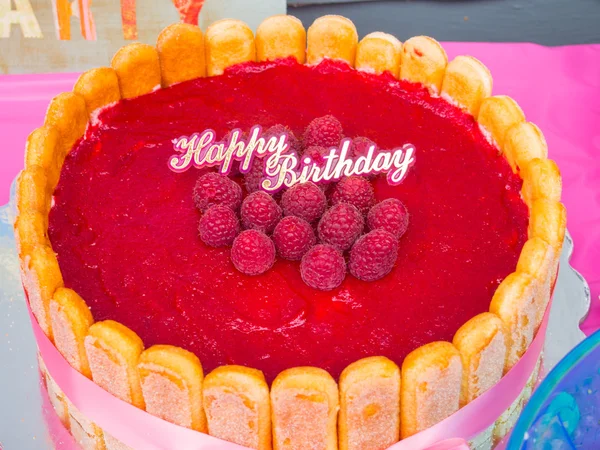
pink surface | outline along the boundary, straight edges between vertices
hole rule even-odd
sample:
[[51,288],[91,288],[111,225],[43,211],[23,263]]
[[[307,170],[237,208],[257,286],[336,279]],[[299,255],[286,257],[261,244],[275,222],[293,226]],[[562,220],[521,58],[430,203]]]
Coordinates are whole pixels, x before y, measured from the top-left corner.
[[[65,395],[83,415],[114,437],[130,447],[149,450],[172,448],[183,449],[242,450],[244,447],[164,421],[113,396],[71,367],[44,333],[28,307],[29,314],[40,355],[49,373]],[[492,388],[460,410],[437,424],[391,446],[388,450],[464,450],[469,448],[464,441],[478,435],[490,427],[523,391],[540,357],[544,343],[550,308],[548,307],[538,332],[528,349],[515,366]],[[49,417],[48,424],[52,434],[57,426],[55,418]],[[62,448],[72,450],[68,438]]]
[[[460,54],[472,54],[487,65],[494,76],[494,93],[510,95],[519,102],[529,120],[539,125],[548,140],[550,157],[557,161],[563,176],[563,200],[568,210],[568,228],[576,244],[571,264],[585,276],[592,290],[593,309],[583,329],[588,333],[600,327],[600,264],[599,260],[600,250],[600,45],[589,45],[549,48],[527,44],[448,43],[444,45],[450,58]],[[10,184],[22,166],[24,142],[30,131],[42,123],[47,104],[53,95],[72,88],[78,74],[49,74],[0,76],[0,134],[3,143],[0,158],[0,204],[7,202]]]

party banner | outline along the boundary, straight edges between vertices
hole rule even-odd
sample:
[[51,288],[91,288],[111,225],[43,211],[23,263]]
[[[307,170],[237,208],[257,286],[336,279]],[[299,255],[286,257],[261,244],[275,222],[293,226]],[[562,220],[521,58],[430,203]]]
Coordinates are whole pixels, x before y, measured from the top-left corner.
[[66,71],[81,71],[96,66],[107,65],[116,50],[129,42],[138,41],[154,44],[157,36],[164,27],[178,21],[198,25],[204,29],[211,23],[222,18],[233,18],[245,20],[254,30],[264,18],[274,14],[286,13],[286,0],[0,0],[0,73],[32,73]]

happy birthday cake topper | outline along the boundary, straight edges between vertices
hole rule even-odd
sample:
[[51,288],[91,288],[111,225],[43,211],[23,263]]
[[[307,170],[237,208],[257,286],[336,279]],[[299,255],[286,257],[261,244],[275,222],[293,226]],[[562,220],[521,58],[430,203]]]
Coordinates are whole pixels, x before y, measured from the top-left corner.
[[338,147],[331,147],[328,153],[322,156],[322,161],[315,161],[309,156],[301,156],[292,151],[286,133],[264,137],[260,125],[251,128],[248,138],[244,139],[242,131],[238,129],[233,130],[228,141],[216,141],[216,133],[210,129],[187,136],[182,136],[173,140],[173,147],[177,153],[169,158],[168,167],[175,172],[183,172],[192,167],[198,168],[217,167],[219,173],[223,175],[229,174],[235,161],[239,161],[239,171],[244,174],[250,171],[254,158],[261,158],[265,161],[264,168],[264,177],[260,186],[262,190],[272,193],[284,188],[309,181],[316,183],[336,181],[346,177],[386,174],[389,185],[397,185],[404,179],[410,167],[415,161],[415,147],[409,143],[392,150],[379,150],[375,144],[371,145],[365,155],[353,158],[349,156],[352,140],[347,138],[342,140]]

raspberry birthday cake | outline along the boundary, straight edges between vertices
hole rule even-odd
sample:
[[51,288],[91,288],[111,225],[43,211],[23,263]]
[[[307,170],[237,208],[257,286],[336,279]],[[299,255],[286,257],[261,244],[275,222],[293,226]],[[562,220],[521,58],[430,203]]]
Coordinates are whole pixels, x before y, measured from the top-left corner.
[[[556,274],[566,224],[558,167],[548,157],[544,136],[509,96],[492,96],[492,78],[485,65],[468,55],[449,60],[437,41],[420,35],[402,43],[389,34],[374,32],[359,40],[354,24],[341,16],[322,16],[307,29],[291,15],[267,18],[254,33],[236,19],[216,22],[204,32],[189,24],[173,24],[160,34],[156,47],[137,43],[119,49],[110,66],[82,73],[73,90],[53,98],[43,125],[28,136],[25,169],[18,178],[16,234],[24,285],[35,320],[72,367],[115,396],[169,422],[254,449],[384,449],[443,420],[496,384],[526,351],[542,321]],[[48,376],[52,404],[83,449],[123,448],[123,444],[79,413]]]

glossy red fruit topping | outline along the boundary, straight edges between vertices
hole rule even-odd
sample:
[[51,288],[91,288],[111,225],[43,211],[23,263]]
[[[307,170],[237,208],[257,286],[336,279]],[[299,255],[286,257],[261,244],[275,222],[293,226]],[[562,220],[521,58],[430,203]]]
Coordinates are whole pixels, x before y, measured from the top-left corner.
[[293,216],[288,216],[281,219],[274,229],[272,237],[276,247],[279,256],[285,259],[292,260],[300,260],[305,253],[316,243],[316,239],[314,231],[311,225],[305,220],[299,217]]
[[196,207],[204,212],[213,205],[223,205],[237,211],[241,203],[242,197],[242,191],[239,185],[229,178],[214,172],[210,172],[205,174],[198,178],[193,190],[193,197]]
[[241,272],[248,275],[258,275],[263,273],[270,269],[275,261],[275,248],[271,239],[265,234],[258,230],[245,230],[238,235],[235,239],[231,251],[231,259],[235,267]]
[[330,244],[342,251],[349,249],[360,235],[364,227],[364,218],[357,208],[347,203],[338,203],[325,212],[320,221],[318,227],[318,235],[321,242]]
[[241,217],[244,228],[249,229],[256,229],[267,233],[271,233],[277,223],[281,218],[282,214],[282,210],[272,196],[262,191],[256,191],[247,196],[244,200],[241,207]]
[[228,246],[232,244],[235,238],[240,233],[240,226],[239,221],[234,211],[225,206],[219,205],[215,205],[208,209],[202,216],[199,223],[199,232],[201,240],[207,245],[213,247],[217,247]]
[[328,148],[333,147],[337,147],[343,137],[343,131],[342,126],[338,120],[331,115],[328,115],[312,120],[305,130],[304,137],[304,146],[307,148],[313,146],[322,146]]
[[367,281],[374,281],[382,278],[389,273],[392,269],[396,260],[398,251],[398,239],[391,233],[381,228],[372,231],[359,238],[351,249],[349,263],[349,269],[350,273],[360,280]]
[[337,204],[343,202],[351,204],[357,208],[363,215],[366,215],[371,207],[375,204],[374,190],[370,182],[365,178],[356,176],[352,176],[341,180],[336,186],[331,198],[332,204]]
[[300,265],[301,275],[304,282],[309,286],[313,288],[325,291],[333,289],[339,286],[345,278],[346,270],[346,264],[343,256],[341,252],[333,246],[326,244],[320,244],[311,248],[303,257]]
[[285,216],[291,216],[289,215],[300,217],[311,223],[321,217],[327,206],[327,201],[324,193],[317,185],[311,182],[305,182],[307,183],[297,184],[284,192],[281,200],[281,204]]
[[367,219],[368,226],[370,230],[382,228],[388,231],[399,238],[406,232],[409,222],[409,215],[405,206],[400,200],[393,198],[389,198],[379,203],[372,207],[368,214]]

